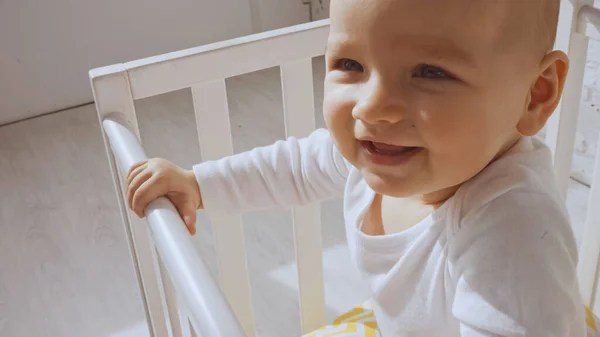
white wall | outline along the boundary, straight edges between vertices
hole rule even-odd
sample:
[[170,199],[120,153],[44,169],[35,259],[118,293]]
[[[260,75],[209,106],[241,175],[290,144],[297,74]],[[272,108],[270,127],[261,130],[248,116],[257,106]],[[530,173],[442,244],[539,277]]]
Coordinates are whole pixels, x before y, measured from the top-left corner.
[[303,0],[249,0],[252,8],[258,8],[258,14],[255,10],[255,22],[254,31],[263,31],[270,30],[301,23],[308,22],[310,17],[308,6],[303,4]]
[[87,72],[91,68],[140,58],[252,33],[254,28],[269,29],[308,21],[308,9],[298,0],[52,0],[0,0],[0,124],[18,120],[92,101]]
[[316,20],[320,20],[324,19],[329,18],[329,14],[330,0],[311,0],[312,6],[312,19],[316,21]]

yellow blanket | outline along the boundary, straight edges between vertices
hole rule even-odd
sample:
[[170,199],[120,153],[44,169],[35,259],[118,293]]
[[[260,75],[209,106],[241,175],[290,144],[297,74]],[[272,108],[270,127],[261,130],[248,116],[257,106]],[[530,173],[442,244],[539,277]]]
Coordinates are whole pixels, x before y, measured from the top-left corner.
[[[302,337],[382,337],[377,329],[377,324],[375,320],[372,304],[370,302],[366,302],[344,314],[338,318],[330,325],[321,328]],[[600,320],[590,309],[586,307],[586,322],[588,329],[588,337],[600,337]]]
[[376,323],[372,306],[370,302],[366,302],[339,317],[330,325],[321,328],[304,336],[305,337],[381,337],[377,329],[377,323]]

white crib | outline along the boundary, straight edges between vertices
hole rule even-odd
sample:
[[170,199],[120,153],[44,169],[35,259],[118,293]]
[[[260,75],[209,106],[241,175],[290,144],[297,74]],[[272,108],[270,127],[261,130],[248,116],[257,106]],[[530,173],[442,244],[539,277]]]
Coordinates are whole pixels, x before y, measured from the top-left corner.
[[[204,160],[218,159],[233,153],[225,82],[226,78],[276,66],[280,66],[284,109],[286,136],[306,137],[315,127],[312,69],[311,58],[324,54],[329,22],[324,20],[111,66],[90,70],[90,77],[99,118],[103,127],[106,147],[131,252],[138,279],[151,336],[184,336],[223,337],[254,336],[255,332],[242,223],[239,215],[211,220],[217,253],[220,278],[220,287],[207,271],[174,207],[164,198],[153,201],[146,211],[148,226],[131,214],[124,203],[122,176],[134,163],[146,157],[140,143],[134,100],[148,97],[184,88],[191,88],[201,151]],[[570,172],[588,42],[589,38],[600,39],[600,9],[593,7],[594,0],[563,0],[556,48],[567,51],[572,63],[562,103],[547,127],[546,141],[554,152],[554,163],[560,189],[566,194]],[[307,333],[325,324],[325,310],[319,204],[293,209],[293,216],[302,329]],[[600,304],[596,300],[597,267],[600,254],[600,145],[597,152],[579,268],[579,277],[584,303],[599,312]]]

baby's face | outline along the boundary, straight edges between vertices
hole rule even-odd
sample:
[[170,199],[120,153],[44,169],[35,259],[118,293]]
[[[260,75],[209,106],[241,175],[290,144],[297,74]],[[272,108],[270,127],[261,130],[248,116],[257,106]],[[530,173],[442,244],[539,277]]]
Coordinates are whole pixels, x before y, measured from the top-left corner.
[[503,1],[457,0],[331,0],[331,29],[327,47],[324,110],[327,124],[341,153],[360,170],[369,185],[378,193],[395,197],[424,196],[426,202],[434,203],[445,200],[461,184],[474,176],[518,139],[517,124],[527,106],[528,92],[538,69],[528,64],[518,52],[497,48],[506,22],[502,21]]

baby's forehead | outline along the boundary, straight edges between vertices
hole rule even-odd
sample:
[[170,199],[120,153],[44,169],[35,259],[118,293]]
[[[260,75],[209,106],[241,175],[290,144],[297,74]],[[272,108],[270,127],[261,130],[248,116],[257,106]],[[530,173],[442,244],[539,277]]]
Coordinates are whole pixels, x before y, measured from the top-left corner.
[[[445,37],[472,48],[503,49],[524,45],[530,51],[533,45],[543,45],[543,49],[550,48],[555,34],[555,18],[558,12],[558,0],[331,0],[331,19],[333,32],[342,32],[351,35],[361,35],[365,38],[374,37],[382,42],[397,35],[432,37]],[[360,32],[371,32],[375,33],[370,36]]]

